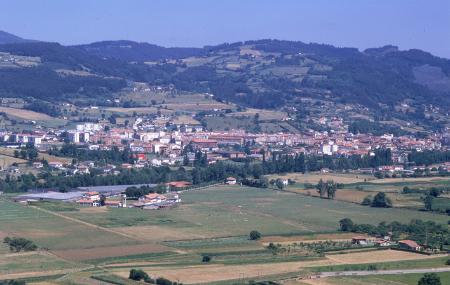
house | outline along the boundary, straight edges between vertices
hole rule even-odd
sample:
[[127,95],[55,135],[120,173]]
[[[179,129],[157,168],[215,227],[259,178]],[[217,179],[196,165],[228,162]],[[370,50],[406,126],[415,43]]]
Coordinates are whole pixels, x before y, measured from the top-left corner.
[[119,201],[110,200],[107,200],[104,202],[104,206],[110,207],[117,208],[123,207],[122,203]]
[[367,237],[361,236],[354,236],[356,237],[352,237],[352,244],[362,245],[366,245],[368,244],[368,240]]
[[229,185],[235,185],[237,182],[236,178],[232,177],[228,177],[227,179],[226,177],[226,181],[225,183]]
[[49,167],[50,167],[54,168],[59,169],[63,168],[63,164],[62,162],[52,161],[50,162],[48,162]]
[[390,240],[380,239],[381,240],[376,240],[375,243],[376,246],[381,247],[386,247],[391,245],[391,244]]
[[399,248],[402,249],[416,251],[420,251],[422,248],[417,242],[410,240],[400,240],[398,243]]
[[145,203],[146,205],[149,204],[156,204],[161,203],[161,202],[166,200],[166,197],[163,195],[155,193],[151,193],[139,198],[139,201]]
[[100,200],[100,196],[99,192],[93,191],[89,191],[91,192],[87,192],[83,194],[83,198],[86,199],[93,201],[98,201]]
[[44,166],[42,162],[33,162],[33,167],[39,169],[44,167],[42,166]]
[[94,201],[89,199],[83,198],[84,199],[77,200],[77,202],[80,206],[91,207],[99,207],[100,205],[99,201]]
[[169,189],[179,189],[186,188],[192,185],[192,183],[185,181],[173,181],[166,184]]

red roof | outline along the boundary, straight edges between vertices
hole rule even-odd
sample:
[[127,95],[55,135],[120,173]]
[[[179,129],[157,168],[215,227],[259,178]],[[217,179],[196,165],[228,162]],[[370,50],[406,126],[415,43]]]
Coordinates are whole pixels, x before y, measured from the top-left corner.
[[410,240],[402,240],[398,242],[400,243],[398,244],[402,243],[400,244],[404,244],[412,248],[417,248],[421,246],[414,241]]
[[190,182],[184,181],[173,181],[166,184],[172,187],[180,188],[190,186],[191,184]]

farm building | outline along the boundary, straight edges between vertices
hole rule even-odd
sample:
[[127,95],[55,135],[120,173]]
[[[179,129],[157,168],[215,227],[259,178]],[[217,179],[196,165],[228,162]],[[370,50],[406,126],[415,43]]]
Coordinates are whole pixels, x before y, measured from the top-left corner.
[[228,177],[226,180],[226,184],[231,185],[235,185],[237,182],[236,178],[232,177]]
[[352,244],[365,245],[369,244],[369,241],[367,237],[361,236],[354,236],[356,237],[352,237]]
[[411,240],[402,240],[398,242],[399,248],[409,250],[416,251],[420,251],[422,247],[416,242]]

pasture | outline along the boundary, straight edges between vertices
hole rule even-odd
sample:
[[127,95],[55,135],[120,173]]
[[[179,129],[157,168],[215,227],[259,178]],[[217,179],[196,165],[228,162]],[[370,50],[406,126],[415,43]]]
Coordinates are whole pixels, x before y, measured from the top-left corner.
[[197,238],[208,238],[232,236],[246,236],[252,230],[257,230],[266,235],[289,235],[337,231],[339,219],[348,217],[357,223],[370,223],[375,224],[383,221],[390,222],[396,220],[400,222],[407,223],[413,218],[447,223],[447,216],[398,208],[386,209],[370,208],[334,200],[320,199],[292,193],[274,191],[269,189],[264,189],[236,186],[216,186],[206,190],[190,191],[182,193],[183,203],[177,207],[172,209],[156,211],[142,211],[138,209],[112,209],[92,215],[83,211],[66,213],[72,217],[98,225],[125,231],[129,234],[138,236],[145,232],[149,233],[161,231],[161,234],[155,234],[155,240],[179,240]]

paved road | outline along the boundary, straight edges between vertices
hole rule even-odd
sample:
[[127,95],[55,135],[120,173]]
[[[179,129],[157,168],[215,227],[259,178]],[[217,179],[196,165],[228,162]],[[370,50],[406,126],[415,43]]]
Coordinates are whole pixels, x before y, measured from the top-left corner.
[[446,272],[450,272],[450,266],[446,267],[435,268],[421,269],[408,269],[388,270],[384,270],[362,271],[351,271],[329,272],[323,272],[319,274],[311,276],[311,278],[320,278],[340,276],[357,276],[380,275],[389,275],[415,273]]

